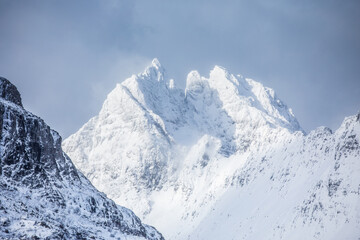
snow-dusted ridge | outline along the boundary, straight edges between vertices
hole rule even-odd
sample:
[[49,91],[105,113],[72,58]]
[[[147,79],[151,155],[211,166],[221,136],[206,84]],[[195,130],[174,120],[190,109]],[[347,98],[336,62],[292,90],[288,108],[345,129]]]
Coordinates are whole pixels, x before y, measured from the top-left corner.
[[74,166],[70,159],[61,149],[61,138],[57,132],[53,130],[40,118],[25,110],[22,105],[20,95],[15,86],[5,79],[0,77],[0,212],[0,239],[140,239],[163,239],[162,235],[154,228],[141,223],[140,219],[130,210],[117,205],[104,194],[96,190],[93,186]]
[[353,239],[360,234],[359,197],[360,179],[358,174],[360,170],[359,137],[359,115],[347,118],[338,130],[333,133],[327,128],[319,128],[306,135],[290,109],[278,98],[273,90],[253,80],[229,73],[226,69],[216,65],[207,78],[195,71],[188,73],[185,89],[177,88],[174,80],[168,78],[165,70],[155,58],[151,65],[142,73],[132,76],[116,86],[107,97],[99,114],[93,118],[77,132],[64,141],[63,148],[71,157],[76,165],[96,187],[103,191],[116,202],[131,208],[147,222],[157,226],[167,239],[339,239]]

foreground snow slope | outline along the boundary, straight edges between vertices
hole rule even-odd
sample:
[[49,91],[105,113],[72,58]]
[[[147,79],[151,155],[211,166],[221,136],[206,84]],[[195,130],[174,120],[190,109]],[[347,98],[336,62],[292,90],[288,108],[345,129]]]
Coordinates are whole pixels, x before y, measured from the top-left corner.
[[338,234],[352,237],[359,233],[359,221],[358,210],[360,181],[356,173],[359,168],[359,124],[355,117],[347,118],[341,127],[334,135],[328,128],[320,128],[305,136],[291,110],[276,95],[273,90],[253,80],[231,74],[217,65],[206,79],[195,71],[189,72],[184,90],[176,87],[174,80],[168,79],[164,69],[155,58],[151,65],[142,73],[131,77],[120,84],[108,95],[98,116],[94,117],[77,132],[64,141],[63,146],[76,165],[90,180],[97,187],[118,203],[130,207],[147,222],[154,224],[170,239],[287,239],[295,233],[304,232],[311,238],[327,239]]
[[61,137],[38,117],[25,110],[22,106],[20,95],[15,86],[5,79],[0,77],[0,212],[0,239],[155,239],[163,239],[161,235],[152,227],[142,224],[138,217],[130,210],[116,205],[113,201],[107,198],[104,194],[97,191],[92,185],[74,166],[69,158],[61,149]]

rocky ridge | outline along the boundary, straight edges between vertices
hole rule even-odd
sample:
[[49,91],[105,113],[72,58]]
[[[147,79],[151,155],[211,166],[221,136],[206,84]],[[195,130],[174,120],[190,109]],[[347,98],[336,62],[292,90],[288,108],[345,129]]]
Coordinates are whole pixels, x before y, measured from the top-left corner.
[[77,170],[68,156],[61,149],[61,138],[57,132],[53,130],[40,118],[25,110],[22,105],[20,94],[14,85],[4,78],[0,78],[0,209],[0,239],[155,239],[163,239],[162,235],[152,227],[142,224],[140,220],[133,212],[126,208],[117,205],[104,194],[96,190],[88,180]]

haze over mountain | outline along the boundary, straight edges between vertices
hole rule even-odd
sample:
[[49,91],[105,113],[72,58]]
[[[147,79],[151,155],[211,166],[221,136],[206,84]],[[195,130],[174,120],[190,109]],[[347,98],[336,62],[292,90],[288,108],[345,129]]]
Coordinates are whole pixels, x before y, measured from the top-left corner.
[[196,71],[189,72],[185,89],[177,88],[175,80],[168,78],[166,72],[158,60],[154,59],[149,67],[142,73],[132,76],[116,86],[106,99],[99,114],[91,119],[81,128],[63,142],[63,147],[77,166],[95,186],[119,204],[129,207],[146,222],[154,225],[169,239],[354,239],[360,235],[360,135],[360,115],[347,117],[339,129],[334,132],[324,126],[305,134],[291,110],[278,98],[273,90],[254,80],[230,73],[223,67],[215,66],[208,78],[202,76]]
[[163,239],[162,235],[152,227],[142,224],[140,220],[131,210],[117,205],[104,194],[95,189],[85,176],[75,168],[71,160],[61,149],[61,138],[58,133],[50,128],[43,120],[24,109],[19,92],[7,79],[0,77],[0,212],[0,239],[7,239],[130,239],[146,239],[159,240]]

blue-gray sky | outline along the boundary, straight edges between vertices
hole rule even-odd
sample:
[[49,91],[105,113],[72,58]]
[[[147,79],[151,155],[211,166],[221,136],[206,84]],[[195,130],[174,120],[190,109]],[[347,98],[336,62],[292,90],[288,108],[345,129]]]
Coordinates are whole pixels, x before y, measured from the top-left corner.
[[152,58],[157,57],[178,86],[183,86],[187,73],[195,68],[206,77],[214,65],[222,65],[231,71],[259,81],[275,90],[280,98],[293,110],[303,128],[307,131],[323,125],[337,129],[345,116],[356,114],[360,109],[360,1],[342,0],[308,0],[300,1],[278,0],[271,1],[265,0],[182,1],[148,0],[117,1],[113,0],[101,1],[86,0],[68,1],[53,0],[45,1],[27,1],[0,0],[0,74],[14,83],[20,91],[26,108],[45,119],[47,123],[66,137],[74,132],[99,111],[106,96],[118,83],[131,75],[142,71]]

